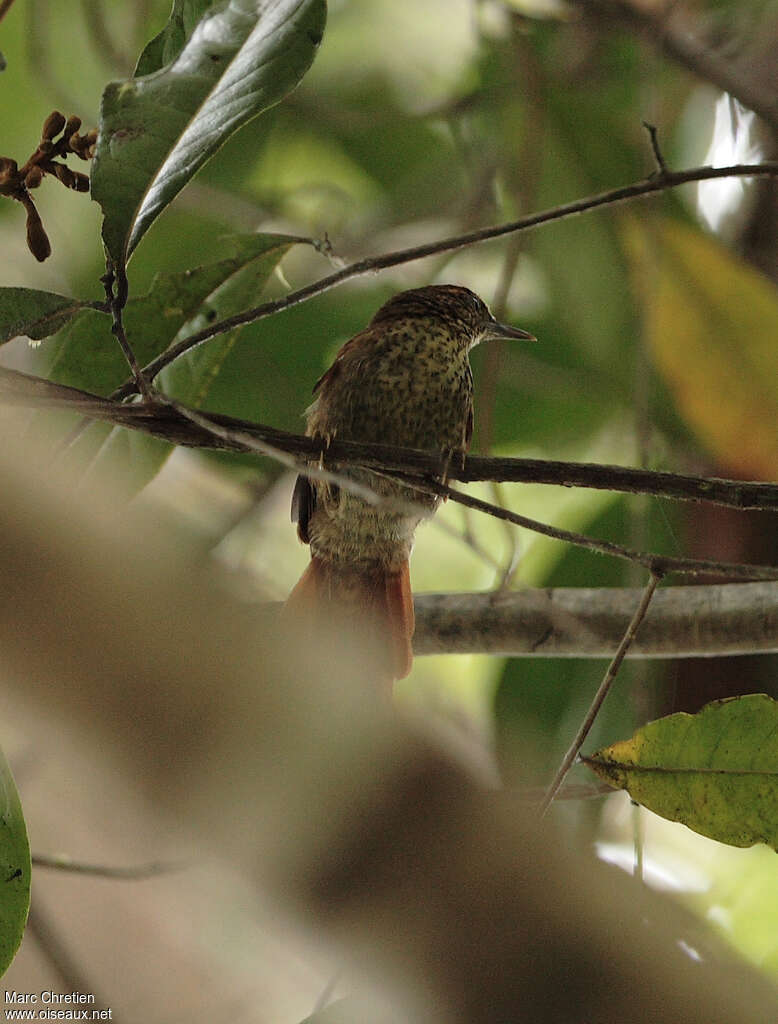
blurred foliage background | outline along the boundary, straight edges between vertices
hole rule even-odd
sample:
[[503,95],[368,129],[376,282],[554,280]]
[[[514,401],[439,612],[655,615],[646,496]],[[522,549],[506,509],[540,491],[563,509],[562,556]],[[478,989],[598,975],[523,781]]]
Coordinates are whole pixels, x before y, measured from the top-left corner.
[[[141,295],[159,272],[179,271],[224,256],[234,232],[275,231],[329,240],[335,258],[347,261],[493,224],[643,178],[655,167],[644,120],[656,125],[665,159],[674,168],[776,157],[775,138],[731,99],[608,19],[585,18],[576,3],[555,0],[331,0],[327,32],[312,69],[288,100],[238,132],[152,228],[129,264],[132,295]],[[537,346],[498,344],[476,350],[476,451],[635,465],[714,475],[778,478],[778,207],[774,182],[720,181],[593,213],[451,255],[431,258],[348,283],[298,307],[243,329],[211,383],[205,407],[298,432],[312,385],[337,350],[394,291],[431,282],[458,281],[481,293],[497,315],[533,331]],[[104,82],[129,74],[144,43],[163,26],[170,9],[167,0],[18,0],[0,26],[0,46],[8,66],[0,75],[0,152],[21,161],[36,145],[41,122],[54,107],[96,124]],[[114,433],[109,444],[120,456],[133,500],[156,503],[203,552],[222,561],[250,600],[284,597],[308,560],[287,517],[292,478],[271,463],[177,451],[159,474],[160,446]],[[396,699],[445,720],[495,753],[508,784],[542,781],[558,762],[604,668],[596,660],[446,657],[419,659]],[[482,485],[474,491],[546,522],[660,552],[766,563],[778,558],[775,517],[547,487]],[[634,586],[642,581],[627,568],[452,507],[419,532],[412,568],[415,591],[489,589],[498,586]],[[635,723],[732,693],[765,691],[778,696],[773,658],[741,658],[627,665],[594,730],[592,746],[629,734]],[[101,299],[99,211],[86,197],[43,187],[38,204],[55,253],[40,267],[24,246],[23,210],[11,202],[0,203],[1,282]],[[675,11],[721,57],[749,68],[767,94],[777,95],[778,5],[774,0],[682,0]],[[727,895],[710,856],[703,910],[741,939],[749,954],[778,971],[777,930],[752,924],[766,904]],[[290,251],[262,294],[281,294],[329,272],[327,256],[299,245]],[[3,364],[47,373],[52,355],[20,339],[1,350]],[[726,870],[750,856],[754,877],[773,876],[772,860],[762,851],[727,851]],[[631,830],[615,810],[602,826],[612,852]],[[674,826],[672,858],[693,861],[706,841],[686,833],[682,856]],[[536,740],[538,776],[527,778],[526,731]],[[600,806],[571,809],[589,835]],[[81,475],[104,446],[104,430],[76,467]],[[66,434],[71,423],[48,417],[52,438]],[[646,854],[660,862],[666,841],[658,835]]]

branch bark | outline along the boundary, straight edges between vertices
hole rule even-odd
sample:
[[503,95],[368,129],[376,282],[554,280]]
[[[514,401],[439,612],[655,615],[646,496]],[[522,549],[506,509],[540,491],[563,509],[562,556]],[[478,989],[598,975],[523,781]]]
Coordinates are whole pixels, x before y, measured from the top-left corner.
[[[236,452],[249,452],[256,449],[241,439],[241,434],[283,452],[306,459],[318,459],[322,452],[321,444],[305,436],[292,434],[271,427],[217,413],[195,414],[194,420],[167,403],[123,403],[0,366],[0,402],[56,408],[143,432],[178,445]],[[501,458],[467,455],[463,466],[450,466],[447,478],[463,482],[488,481],[534,483],[645,494],[668,499],[711,503],[744,510],[778,511],[778,484],[709,478],[607,465],[521,458]],[[328,461],[345,466],[352,465],[433,477],[441,472],[441,457],[435,453],[391,446],[334,440],[326,451]],[[218,436],[198,422],[205,419],[223,429]]]
[[681,30],[671,17],[657,16],[648,4],[638,4],[625,0],[574,0],[576,5],[611,30],[615,22],[638,34],[698,77],[710,83],[739,100],[744,106],[753,111],[778,135],[778,101],[774,95],[767,94],[737,67],[711,52],[710,47],[699,41],[689,32]]
[[[643,588],[556,588],[492,593],[423,594],[415,597],[416,623],[413,652],[418,655],[451,653],[521,656],[608,658],[615,654]],[[778,583],[758,582],[657,589],[640,630],[626,655],[630,658],[671,658],[778,653]]]

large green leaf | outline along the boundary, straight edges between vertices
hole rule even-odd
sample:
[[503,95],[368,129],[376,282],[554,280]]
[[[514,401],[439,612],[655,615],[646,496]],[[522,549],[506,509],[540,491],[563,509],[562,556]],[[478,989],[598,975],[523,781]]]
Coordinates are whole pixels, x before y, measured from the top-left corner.
[[173,9],[167,23],[160,33],[149,42],[142,52],[132,77],[136,78],[150,74],[173,62],[180,53],[199,21],[213,5],[213,0],[174,0]]
[[22,287],[0,288],[0,345],[23,334],[34,340],[40,340],[57,332],[84,307],[84,303],[79,300],[53,293]]
[[4,756],[0,753],[0,974],[4,973],[13,959],[22,939],[29,909],[31,869],[30,855],[24,818],[14,780]]
[[[267,245],[262,253],[231,275],[211,294],[195,316],[188,320],[179,332],[177,338],[189,336],[215,320],[221,320],[256,303],[275,268],[296,240],[285,236],[249,236],[236,241],[246,244],[252,239],[265,238]],[[193,406],[202,406],[243,330],[240,326],[186,353],[161,372],[156,382],[163,392]],[[107,461],[121,460],[126,468],[121,477],[126,497],[131,497],[154,478],[174,449],[173,445],[156,438],[119,428],[113,428],[94,465]]]
[[762,693],[711,702],[695,715],[679,713],[654,721],[637,731],[630,740],[618,742],[583,760],[613,788],[627,789],[634,800],[667,819],[682,822],[696,832],[730,845],[744,847],[763,842],[778,850],[778,703]]
[[[188,271],[157,275],[147,294],[130,300],[124,310],[124,323],[131,346],[142,366],[163,351],[198,313],[210,321],[220,317],[220,305],[213,306],[210,301],[231,277],[249,265],[262,286],[295,239],[282,235],[244,235],[231,238],[232,256]],[[49,376],[53,380],[100,394],[108,394],[128,377],[128,368],[123,355],[110,330],[110,319],[103,313],[86,309],[73,319],[47,346]],[[202,348],[210,352],[222,344],[221,339],[216,339]]]
[[[201,3],[183,1],[175,5],[170,33],[143,55],[141,68],[153,68],[169,51],[176,54],[170,63],[149,75],[109,84],[103,93],[98,144],[92,174],[92,195],[104,210],[103,238],[110,255],[120,263],[129,256],[155,218],[235,129],[283,98],[298,83],[311,64],[325,27],[326,0],[231,0],[209,4],[203,13]],[[192,24],[192,14],[202,12],[200,20]]]

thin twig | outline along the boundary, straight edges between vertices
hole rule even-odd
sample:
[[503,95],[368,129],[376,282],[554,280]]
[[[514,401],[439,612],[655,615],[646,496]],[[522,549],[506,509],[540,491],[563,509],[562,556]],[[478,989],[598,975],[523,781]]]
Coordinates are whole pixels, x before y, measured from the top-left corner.
[[160,862],[152,862],[130,866],[113,866],[87,863],[73,860],[67,855],[32,854],[31,859],[32,865],[36,867],[111,879],[130,880],[142,880],[181,870],[186,866],[182,863]]
[[445,534],[459,541],[469,549],[473,554],[499,573],[502,567],[500,561],[486,548],[481,544],[470,529],[460,530],[439,516],[433,520],[435,526]]
[[584,742],[590,731],[628,650],[647,611],[656,588],[662,577],[660,573],[652,571],[639,604],[631,620],[617,651],[612,660],[578,731],[540,805],[540,815],[545,815],[577,757]]
[[710,83],[739,100],[744,106],[753,111],[778,134],[778,104],[774,92],[764,92],[755,81],[744,76],[742,70],[713,52],[710,45],[697,41],[690,32],[674,28],[661,10],[656,14],[653,5],[633,3],[628,0],[573,0],[578,5],[599,19],[610,33],[618,20],[627,28],[639,34],[654,46],[700,78]]
[[664,176],[668,174],[669,170],[661,150],[658,139],[658,131],[656,126],[644,120],[643,125],[649,134],[650,142],[652,150],[657,166],[657,170],[660,175]]
[[430,480],[422,482],[406,474],[395,473],[391,475],[419,490],[440,495],[461,504],[551,538],[573,544],[597,553],[631,561],[661,576],[672,574],[697,576],[706,575],[718,575],[734,580],[778,580],[778,566],[751,565],[659,555],[648,552],[640,552],[612,542],[593,538],[571,531],[549,525],[500,507],[454,489],[447,485]]
[[254,437],[247,433],[230,429],[165,395],[160,400],[190,421],[216,437],[238,441],[246,446],[246,450],[270,457],[293,471],[301,473],[310,478],[333,483],[373,505],[392,504],[391,500],[383,497],[369,487],[347,476],[287,455],[284,451]]
[[332,999],[333,994],[343,972],[343,968],[338,968],[328,980],[324,988],[318,997],[312,1009],[312,1016],[322,1011],[328,1006]]
[[[437,480],[422,480],[404,473],[373,471],[392,479],[398,479],[414,490],[449,498],[458,503],[558,540],[565,541],[598,553],[618,557],[643,566],[659,576],[674,573],[689,575],[720,575],[733,580],[778,579],[778,567],[746,565],[666,556],[636,551],[609,541],[601,540],[545,524],[460,492]],[[417,514],[423,519],[429,514],[425,509],[405,500],[383,497],[347,476],[340,476],[339,483],[353,492],[365,491],[364,500],[410,514]],[[233,437],[235,432],[169,398],[162,398],[162,402],[180,413],[199,427],[220,437]],[[310,476],[332,476],[329,471],[291,460],[284,453],[278,452],[282,462]],[[277,457],[272,447],[247,435],[237,438],[266,455]]]
[[109,259],[106,270],[101,280],[104,286],[107,307],[110,311],[113,319],[111,331],[117,339],[133,374],[136,391],[149,401],[154,401],[149,382],[139,364],[126,334],[123,321],[123,311],[127,301],[128,293],[126,274],[123,267],[115,268]]
[[10,9],[14,1],[15,0],[0,0],[0,21],[3,19]]
[[[263,304],[218,322],[171,345],[142,369],[149,382],[175,360],[211,338],[245,324],[255,322],[319,295],[355,277],[415,261],[432,255],[453,251],[488,240],[531,229],[545,223],[561,220],[596,209],[615,205],[634,199],[655,194],[693,182],[730,177],[778,176],[778,161],[752,165],[739,164],[721,168],[704,167],[652,176],[647,179],[565,204],[506,223],[469,232],[443,240],[359,260],[325,277],[283,297]],[[128,381],[112,393],[111,398],[127,398],[138,390],[134,381]]]

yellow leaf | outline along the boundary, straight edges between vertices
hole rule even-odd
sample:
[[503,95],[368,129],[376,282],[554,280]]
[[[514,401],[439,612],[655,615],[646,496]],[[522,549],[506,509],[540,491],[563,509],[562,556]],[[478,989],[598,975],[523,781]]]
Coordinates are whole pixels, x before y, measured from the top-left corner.
[[653,221],[648,232],[634,221],[626,221],[628,247],[645,296],[647,332],[656,365],[674,394],[680,414],[722,464],[738,475],[770,480],[778,475],[778,290],[770,280],[746,264],[700,230],[674,220]]

